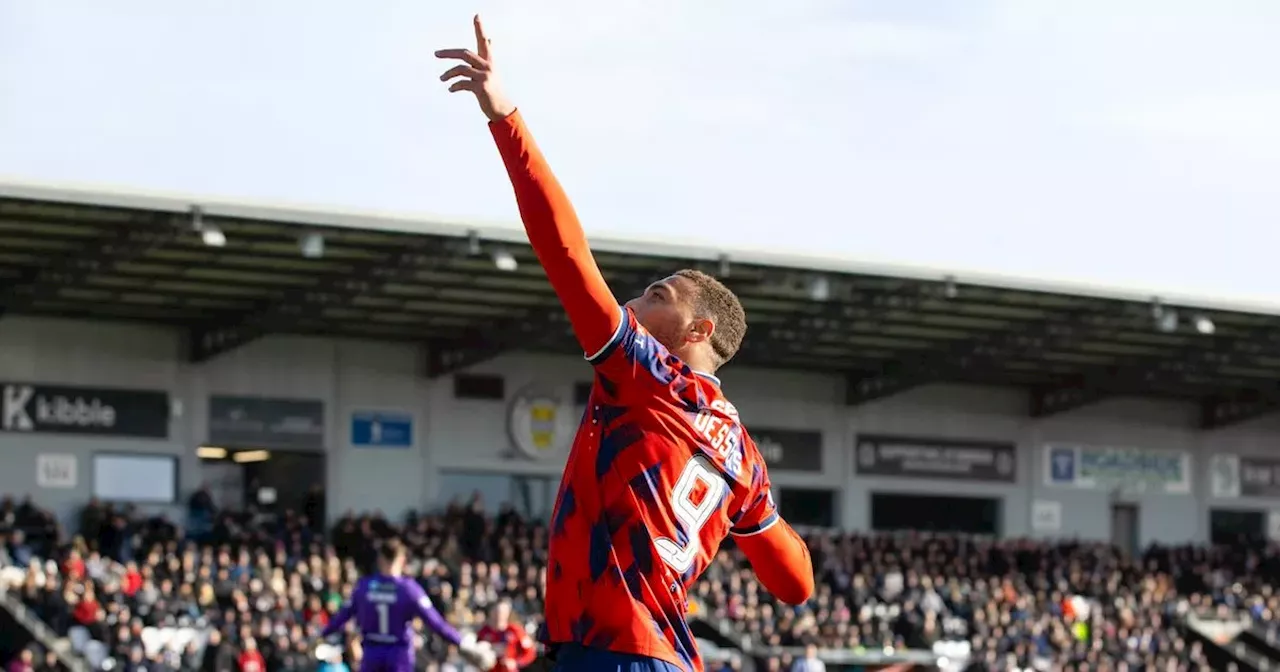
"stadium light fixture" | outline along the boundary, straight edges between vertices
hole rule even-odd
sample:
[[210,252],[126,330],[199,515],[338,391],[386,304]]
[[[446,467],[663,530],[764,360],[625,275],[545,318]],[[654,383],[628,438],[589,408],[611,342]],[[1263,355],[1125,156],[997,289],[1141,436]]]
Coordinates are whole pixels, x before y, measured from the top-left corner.
[[498,269],[505,272],[510,272],[515,271],[518,267],[518,263],[512,254],[504,249],[498,248],[492,254],[493,262]]
[[825,276],[819,275],[813,277],[809,284],[809,295],[812,300],[821,302],[828,301],[831,297],[831,287],[829,279]]
[[307,233],[299,239],[299,245],[302,256],[309,259],[318,259],[324,257],[325,243],[323,235],[316,233]]
[[945,298],[950,299],[955,299],[958,295],[958,290],[953,276],[946,276],[944,279],[944,284],[943,293]]
[[468,243],[467,252],[469,256],[478,256],[482,253],[481,244],[478,232],[473,230],[468,232]]
[[196,205],[190,206],[191,226],[192,230],[199,233],[204,244],[211,247],[223,247],[226,243],[226,238],[221,229],[214,224],[209,223],[204,220],[202,208]]
[[1172,333],[1178,330],[1179,318],[1177,311],[1164,305],[1159,296],[1152,298],[1151,313],[1155,328],[1162,333]]
[[214,225],[206,225],[201,232],[202,240],[206,246],[221,248],[225,246],[227,241],[225,235],[220,228]]
[[201,459],[217,460],[226,459],[228,452],[225,448],[211,446],[199,446],[196,450],[197,457]]
[[1201,334],[1206,335],[1211,335],[1215,333],[1216,329],[1216,325],[1211,319],[1204,315],[1200,315],[1195,318],[1194,323],[1196,331]]
[[269,451],[263,450],[251,450],[249,451],[243,451],[235,453],[231,456],[233,461],[240,464],[266,461],[270,459],[270,455]]
[[731,265],[728,255],[721,255],[718,260],[719,266],[718,273],[721,278],[728,278],[731,274]]

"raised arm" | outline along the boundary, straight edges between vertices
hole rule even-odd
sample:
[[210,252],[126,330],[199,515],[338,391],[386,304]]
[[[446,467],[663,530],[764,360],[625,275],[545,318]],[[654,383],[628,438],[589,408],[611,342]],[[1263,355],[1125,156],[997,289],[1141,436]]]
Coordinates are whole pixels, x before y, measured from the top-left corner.
[[565,308],[583,351],[588,354],[596,352],[611,339],[621,321],[621,310],[600,271],[589,248],[585,234],[571,203],[540,151],[517,111],[505,118],[490,123],[490,128],[512,183],[524,226],[532,246]]
[[589,355],[597,352],[607,345],[621,325],[622,312],[596,264],[577,216],[565,192],[553,174],[515,107],[503,95],[494,70],[491,45],[477,16],[474,21],[477,50],[451,49],[436,52],[437,57],[461,62],[441,75],[441,81],[451,81],[449,91],[472,91],[490,122],[490,128],[511,180],[523,222],[531,244],[566,311],[583,351]]

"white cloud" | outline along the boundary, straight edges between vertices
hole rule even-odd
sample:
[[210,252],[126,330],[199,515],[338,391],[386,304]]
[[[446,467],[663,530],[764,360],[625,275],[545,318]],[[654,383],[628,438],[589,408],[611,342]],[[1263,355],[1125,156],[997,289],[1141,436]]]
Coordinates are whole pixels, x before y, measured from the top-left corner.
[[1276,158],[1280,157],[1280,90],[1265,92],[1207,95],[1162,102],[1122,107],[1114,113],[1114,119],[1118,124],[1141,133],[1178,138],[1209,141],[1236,148],[1273,153]]
[[851,20],[842,22],[824,22],[811,24],[797,34],[797,42],[810,45],[815,56],[844,56],[867,60],[874,59],[925,59],[937,55],[941,51],[959,43],[958,37],[939,29],[911,23],[880,20],[857,21]]
[[[468,44],[472,10],[488,19],[508,83],[594,230],[630,237],[682,238],[694,231],[731,249],[741,246],[1035,275],[1082,276],[1103,284],[1201,285],[1209,295],[1246,291],[1280,297],[1280,278],[1257,285],[1273,245],[1254,241],[1280,217],[1273,192],[1280,145],[1280,0],[615,0],[476,0],[472,3],[375,3],[357,8],[340,0],[274,0],[248,14],[220,11],[226,0],[126,0],[133,13],[104,9],[92,0],[0,2],[0,99],[18,102],[0,107],[0,172],[42,181],[92,182],[353,208],[438,213],[515,223],[510,190],[471,103],[439,93],[432,48]],[[1149,265],[1151,238],[1164,231],[1186,230],[1214,221],[1218,249],[1206,251],[1203,239],[1155,255],[1175,261]],[[1198,271],[1204,252],[1228,264]],[[150,30],[159,24],[188,26],[186,31]],[[86,90],[101,105],[81,105]]]

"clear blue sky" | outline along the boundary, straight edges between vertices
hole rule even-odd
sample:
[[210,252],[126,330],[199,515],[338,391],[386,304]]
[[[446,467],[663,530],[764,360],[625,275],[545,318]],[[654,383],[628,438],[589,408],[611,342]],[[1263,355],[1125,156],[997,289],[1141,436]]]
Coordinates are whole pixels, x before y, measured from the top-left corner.
[[593,232],[619,237],[933,267],[963,278],[973,271],[1098,285],[1220,302],[1280,306],[1280,22],[1278,0],[609,0],[477,0],[471,3],[407,0],[0,0],[0,181],[33,180],[517,224],[509,188],[474,103],[442,92],[431,50],[469,43],[471,12],[485,14],[510,88]]

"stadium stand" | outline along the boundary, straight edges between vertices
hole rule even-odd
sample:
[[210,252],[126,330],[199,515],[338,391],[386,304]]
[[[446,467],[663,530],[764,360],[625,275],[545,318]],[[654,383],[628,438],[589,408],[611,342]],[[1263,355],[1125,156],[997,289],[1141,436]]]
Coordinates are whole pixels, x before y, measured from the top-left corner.
[[[1277,548],[1256,546],[1154,547],[1132,559],[1105,545],[913,534],[864,536],[816,530],[807,533],[820,585],[812,602],[792,609],[774,601],[752,577],[744,557],[731,548],[723,549],[692,595],[691,616],[732,636],[703,644],[717,670],[809,670],[806,655],[826,660],[836,670],[842,653],[902,663],[892,652],[968,651],[968,669],[1192,670],[1225,668],[1209,659],[1223,650],[1187,627],[1189,617],[1244,615],[1258,623],[1238,646],[1265,661],[1276,635],[1271,618],[1280,601],[1271,588],[1280,571]],[[490,605],[507,598],[526,630],[536,632],[545,578],[545,528],[506,507],[489,517],[478,500],[453,504],[438,515],[411,515],[399,525],[378,516],[344,515],[326,540],[290,511],[276,521],[252,512],[220,512],[204,540],[186,539],[176,524],[90,503],[83,520],[113,522],[60,538],[44,513],[30,503],[3,502],[2,583],[95,669],[200,670],[311,670],[317,665],[309,643],[350,590],[381,538],[400,536],[414,549],[410,573],[417,576],[449,619],[465,629],[480,629]],[[425,634],[420,647],[421,670],[462,670],[455,653]],[[44,653],[27,647],[9,670],[38,669]],[[347,662],[357,666],[361,652],[350,638],[342,651]]]
[[[575,349],[563,313],[522,232],[479,231],[458,226],[225,204],[194,205],[182,200],[72,191],[24,185],[0,185],[0,243],[13,261],[0,269],[6,288],[3,313],[80,319],[139,321],[186,330],[191,363],[207,362],[272,333],[427,342],[424,374],[438,378],[512,351],[566,353]],[[1273,342],[1280,316],[1162,303],[1145,296],[1122,299],[959,281],[950,276],[902,277],[900,269],[830,272],[734,259],[715,252],[594,239],[595,258],[617,295],[630,296],[678,268],[696,268],[725,278],[751,316],[752,330],[734,364],[837,374],[847,379],[848,406],[861,405],[934,382],[1024,387],[1033,417],[1048,417],[1122,394],[1198,403],[1204,428],[1221,428],[1280,409],[1280,394],[1257,394],[1255,380],[1280,378],[1280,364],[1257,344]],[[1176,315],[1198,315],[1212,333],[1164,329]],[[298,240],[323,230],[324,256],[299,256]],[[517,264],[505,272],[487,258],[500,250]],[[201,241],[201,230],[217,230],[224,239],[215,247]]]
[[[803,608],[786,608],[764,593],[735,549],[725,547],[691,596],[691,620],[712,670],[910,669],[1043,670],[1259,670],[1280,665],[1276,547],[1257,542],[1198,547],[1152,547],[1133,557],[1105,545],[934,534],[860,535],[814,530],[807,533],[821,587]],[[272,333],[426,343],[423,374],[437,379],[512,350],[566,352],[572,348],[558,305],[526,244],[441,226],[410,232],[400,226],[366,227],[369,221],[304,213],[9,188],[0,198],[0,244],[8,253],[0,312],[39,317],[138,321],[177,328],[188,337],[187,365],[211,361]],[[490,604],[507,597],[528,632],[536,631],[545,581],[546,530],[509,509],[489,513],[477,500],[395,522],[373,515],[346,514],[327,530],[320,525],[322,504],[302,513],[215,512],[210,502],[193,502],[184,525],[89,501],[72,531],[31,500],[0,500],[0,591],[69,646],[67,655],[31,636],[4,654],[10,670],[87,667],[131,670],[314,670],[318,665],[309,643],[369,564],[378,538],[401,535],[414,551],[413,571],[452,623],[477,630]],[[1280,408],[1280,394],[1255,392],[1256,381],[1280,377],[1274,346],[1280,317],[1170,305],[1144,297],[1069,296],[1033,288],[1012,289],[945,277],[905,278],[878,272],[816,272],[703,254],[604,246],[596,257],[620,295],[685,265],[725,275],[753,317],[753,333],[737,363],[840,375],[852,408],[939,381],[1024,388],[1031,417],[1045,418],[1120,394],[1195,402],[1204,430],[1236,424]],[[456,654],[425,634],[420,645],[421,669],[460,672]],[[323,227],[326,255],[299,257],[297,240]],[[1167,329],[1174,310],[1203,319],[1213,329]],[[502,271],[485,258],[497,242],[518,266]],[[358,665],[361,649],[349,640],[338,651],[346,664]],[[199,234],[215,227],[226,239],[212,247]]]

